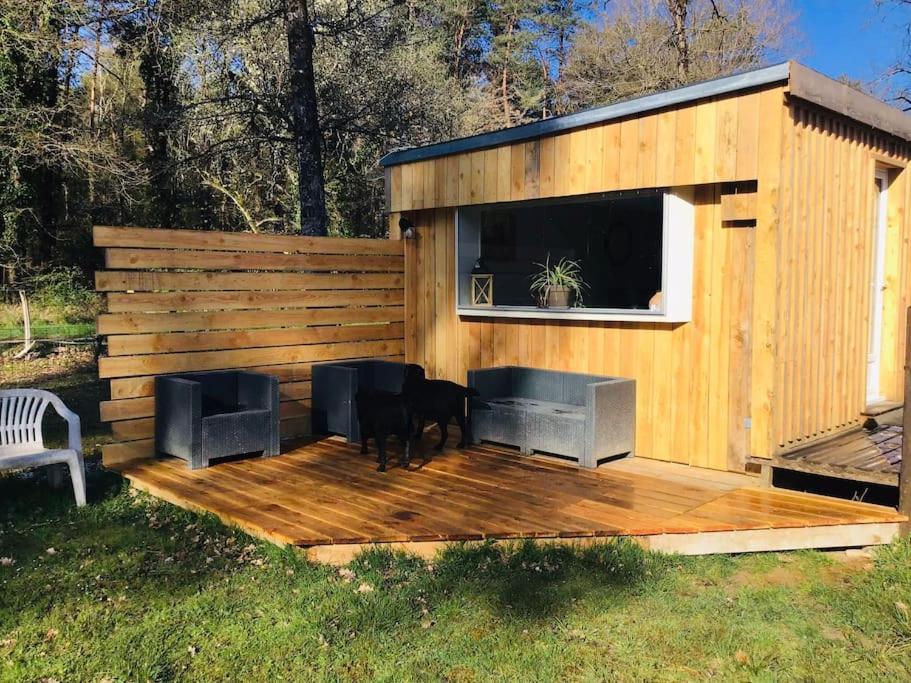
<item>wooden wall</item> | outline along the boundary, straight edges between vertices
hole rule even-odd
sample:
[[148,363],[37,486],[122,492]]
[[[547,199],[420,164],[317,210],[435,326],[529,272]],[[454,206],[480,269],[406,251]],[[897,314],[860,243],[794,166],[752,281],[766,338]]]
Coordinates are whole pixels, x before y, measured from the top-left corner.
[[754,232],[751,228],[722,227],[718,185],[679,189],[696,202],[695,291],[693,321],[685,324],[574,322],[469,318],[456,316],[455,294],[454,211],[448,208],[414,213],[420,238],[406,242],[406,358],[425,365],[429,376],[465,382],[467,369],[509,364],[633,377],[637,379],[637,453],[642,456],[719,469],[741,469],[749,450],[749,435],[743,423],[749,411],[751,302]]
[[278,376],[281,382],[281,426],[283,437],[309,433],[310,370],[312,362],[365,357],[404,358],[404,245],[398,241],[281,236],[178,230],[95,227],[94,245],[105,248],[106,270],[96,273],[96,289],[106,295],[106,312],[98,317],[98,334],[107,337],[108,354],[99,361],[99,377],[110,380],[110,400],[100,403],[101,419],[110,422],[115,442],[102,449],[106,465],[152,454],[154,375],[187,371],[244,368],[259,370]]
[[774,450],[782,451],[860,424],[865,404],[867,359],[870,323],[874,225],[877,201],[873,178],[877,165],[892,168],[890,176],[884,300],[881,383],[888,400],[903,400],[901,365],[906,342],[902,315],[911,302],[911,218],[907,210],[911,186],[904,168],[909,158],[909,144],[796,98],[791,100],[782,150],[780,225],[778,240],[777,312]]
[[758,179],[763,151],[759,145],[763,129],[780,118],[785,88],[776,86],[740,93],[618,121],[599,124],[535,140],[395,166],[388,169],[390,207],[393,212],[581,194],[622,189],[665,187]]
[[[754,282],[767,282],[775,256],[774,225],[778,214],[769,210],[777,200],[780,138],[786,110],[784,86],[771,86],[517,144],[389,168],[392,236],[401,211],[433,227],[419,231],[420,239],[406,247],[406,357],[429,366],[431,375],[464,381],[466,369],[508,362],[636,377],[638,383],[637,452],[643,456],[720,469],[742,470],[747,456],[767,448],[771,437],[774,356],[768,338],[774,331],[774,306],[752,307]],[[646,323],[589,323],[459,319],[454,312],[454,212],[441,207],[654,187],[670,187],[694,197],[697,204],[697,234],[693,322],[681,325]],[[759,180],[757,228],[722,226],[719,195],[724,183]],[[763,342],[758,348],[751,342],[756,328]],[[744,421],[752,416],[752,431]]]
[[[873,172],[878,163],[894,167],[890,194],[882,380],[888,399],[902,400],[901,360],[906,341],[899,313],[911,303],[911,255],[908,204],[911,183],[903,169],[909,156],[908,144],[789,96],[784,85],[704,101],[685,107],[593,126],[522,143],[402,165],[388,169],[393,235],[399,214],[407,211],[419,226],[419,240],[406,246],[406,357],[427,365],[432,375],[464,381],[466,369],[510,362],[636,377],[639,383],[637,449],[640,455],[722,469],[742,470],[747,456],[765,457],[857,425],[863,411],[873,232]],[[454,310],[454,206],[663,186],[694,193],[698,208],[693,320],[684,325],[459,319]],[[719,193],[727,182],[757,180],[756,228],[736,228],[719,220]]]

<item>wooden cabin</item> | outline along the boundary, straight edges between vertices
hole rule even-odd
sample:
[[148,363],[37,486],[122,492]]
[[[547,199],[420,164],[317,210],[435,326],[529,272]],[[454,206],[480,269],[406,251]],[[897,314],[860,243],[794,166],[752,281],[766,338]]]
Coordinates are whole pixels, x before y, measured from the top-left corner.
[[[406,242],[406,358],[424,365],[430,376],[465,382],[467,369],[512,364],[631,377],[637,381],[636,455],[721,470],[743,471],[753,458],[770,458],[861,425],[870,405],[902,400],[903,312],[911,303],[911,235],[907,165],[911,152],[911,116],[794,62],[790,62],[505,130],[392,153],[384,158],[392,239],[402,239],[401,217],[414,225]],[[587,288],[580,308],[540,308],[528,289],[529,278],[547,257],[579,260]],[[472,273],[490,276],[491,298],[472,298]]]

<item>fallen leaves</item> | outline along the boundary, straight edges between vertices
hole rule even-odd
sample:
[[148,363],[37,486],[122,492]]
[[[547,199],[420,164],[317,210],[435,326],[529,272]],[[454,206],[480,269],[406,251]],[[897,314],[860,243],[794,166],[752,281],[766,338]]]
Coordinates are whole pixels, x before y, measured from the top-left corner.
[[360,584],[356,591],[357,593],[361,594],[365,594],[374,592],[374,587],[368,583],[365,582]]
[[44,642],[50,642],[56,639],[59,634],[59,630],[55,628],[49,628],[44,637]]
[[734,660],[742,666],[748,665],[750,661],[749,655],[745,652],[739,649],[734,655]]
[[49,547],[45,551],[47,555],[52,556],[57,554],[57,550],[53,547]]
[[15,560],[10,557],[0,557],[0,566],[7,567],[11,566],[15,564]]
[[10,649],[16,646],[18,640],[14,638],[8,638],[0,640],[0,647],[4,648],[8,648]]

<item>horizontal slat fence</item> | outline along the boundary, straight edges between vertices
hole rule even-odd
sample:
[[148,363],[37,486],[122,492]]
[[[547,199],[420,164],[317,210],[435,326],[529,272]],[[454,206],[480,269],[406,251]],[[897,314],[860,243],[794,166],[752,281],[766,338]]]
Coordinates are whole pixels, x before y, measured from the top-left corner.
[[154,375],[201,370],[249,369],[273,374],[280,379],[282,436],[291,437],[309,433],[311,364],[315,362],[367,357],[404,358],[404,253],[401,241],[287,236],[97,226],[93,232],[95,247],[103,248],[107,270],[96,273],[96,290],[106,296],[105,312],[98,317],[98,333],[107,337],[108,355],[99,360],[99,377],[110,381],[110,400],[100,403],[101,420],[111,423],[114,442],[103,447],[104,463],[111,465],[153,454],[154,407]]

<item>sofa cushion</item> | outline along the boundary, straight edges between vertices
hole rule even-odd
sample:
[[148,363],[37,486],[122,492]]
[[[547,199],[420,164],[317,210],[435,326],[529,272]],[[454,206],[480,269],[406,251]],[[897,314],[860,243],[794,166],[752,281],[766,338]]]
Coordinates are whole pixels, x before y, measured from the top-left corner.
[[402,363],[383,361],[378,361],[373,364],[373,389],[395,393],[401,393],[404,380],[404,367]]
[[523,448],[564,455],[575,455],[580,444],[584,444],[586,412],[584,407],[517,396],[510,396],[483,400],[482,407],[475,409],[472,415],[474,433],[479,439],[513,445]]
[[578,406],[585,406],[587,398],[588,385],[605,381],[610,379],[604,376],[586,374],[564,373],[563,380],[563,390],[561,398],[562,402]]
[[203,417],[211,416],[235,412],[243,407],[235,405],[232,402],[226,401],[204,393],[201,397],[201,413]]
[[578,454],[584,451],[586,427],[585,415],[577,410],[566,410],[555,407],[547,409],[531,409],[527,411],[526,430],[526,447],[530,450],[578,458]]
[[563,395],[563,384],[562,373],[551,371],[519,367],[512,367],[511,372],[511,388],[510,395],[519,398],[549,400],[561,400]]
[[269,448],[270,424],[271,415],[269,410],[247,410],[247,411],[218,414],[202,418],[201,433],[203,451],[210,459],[224,456],[265,450]]
[[219,408],[220,412],[229,412],[236,409],[237,389],[237,376],[235,372],[228,371],[222,372],[202,373],[198,375],[187,375],[186,378],[200,383],[205,413],[205,404],[219,404],[223,409]]
[[485,401],[483,405],[472,409],[472,430],[475,437],[488,441],[511,445],[524,446],[525,440],[525,432],[526,412],[524,408],[508,399]]

